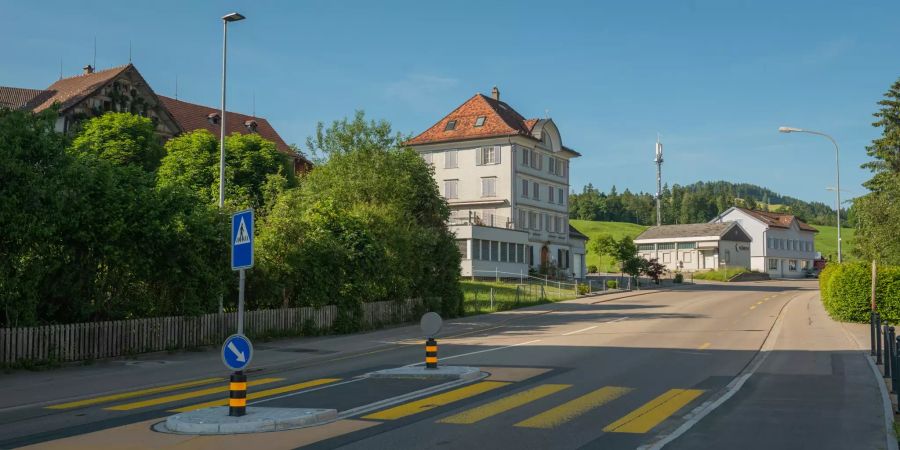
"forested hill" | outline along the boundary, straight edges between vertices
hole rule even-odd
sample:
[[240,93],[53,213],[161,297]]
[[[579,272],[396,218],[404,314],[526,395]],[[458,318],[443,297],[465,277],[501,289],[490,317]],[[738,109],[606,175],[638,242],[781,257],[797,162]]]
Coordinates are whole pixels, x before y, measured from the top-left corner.
[[[811,224],[835,225],[835,210],[822,202],[809,202],[779,194],[766,188],[746,183],[733,183],[725,181],[707,182],[699,182],[684,186],[676,185],[663,187],[662,198],[663,224],[696,223],[709,221],[728,208],[735,205],[756,209],[790,213]],[[614,185],[609,192],[601,192],[588,183],[579,194],[570,194],[570,218],[584,220],[629,222],[645,225],[655,224],[656,219],[654,194],[648,193],[633,193],[627,190],[619,193]]]

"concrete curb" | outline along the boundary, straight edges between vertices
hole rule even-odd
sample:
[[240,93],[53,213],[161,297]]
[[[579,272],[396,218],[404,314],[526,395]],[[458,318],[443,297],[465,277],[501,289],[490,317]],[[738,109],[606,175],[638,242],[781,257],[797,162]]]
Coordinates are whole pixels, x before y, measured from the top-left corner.
[[232,417],[228,415],[228,406],[208,408],[177,414],[166,419],[163,430],[172,433],[197,435],[240,434],[279,431],[317,425],[337,419],[337,411],[332,409],[282,408],[252,407],[247,408],[247,414],[240,417]]
[[409,366],[382,370],[366,374],[367,377],[377,379],[412,379],[435,380],[474,380],[481,376],[480,368],[464,366],[440,366],[435,369],[431,369],[421,366]]

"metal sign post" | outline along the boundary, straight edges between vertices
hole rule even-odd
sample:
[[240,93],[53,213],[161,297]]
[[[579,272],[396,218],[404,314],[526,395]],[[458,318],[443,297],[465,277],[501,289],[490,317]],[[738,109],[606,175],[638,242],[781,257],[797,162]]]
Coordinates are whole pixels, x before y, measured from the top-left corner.
[[246,393],[247,379],[242,370],[249,365],[252,355],[252,342],[244,335],[245,270],[252,267],[254,263],[254,217],[252,208],[232,214],[231,241],[231,269],[239,271],[239,290],[237,320],[237,333],[229,337],[223,345],[222,352],[223,363],[230,369],[235,371],[230,380],[229,415],[238,417],[246,414]]

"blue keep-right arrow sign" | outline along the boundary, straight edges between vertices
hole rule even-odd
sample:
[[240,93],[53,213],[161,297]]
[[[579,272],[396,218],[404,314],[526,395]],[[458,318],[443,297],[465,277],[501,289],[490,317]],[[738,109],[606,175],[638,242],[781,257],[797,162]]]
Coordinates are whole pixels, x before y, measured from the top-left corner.
[[224,343],[222,349],[222,359],[225,366],[232,370],[237,371],[242,370],[248,366],[252,358],[253,351],[252,344],[246,336],[240,334],[236,334],[227,338]]

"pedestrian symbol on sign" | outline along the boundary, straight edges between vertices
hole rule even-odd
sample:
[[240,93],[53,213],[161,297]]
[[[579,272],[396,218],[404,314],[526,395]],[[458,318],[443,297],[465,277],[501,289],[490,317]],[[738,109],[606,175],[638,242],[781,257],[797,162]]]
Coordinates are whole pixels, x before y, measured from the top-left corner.
[[243,218],[241,218],[236,238],[234,244],[235,245],[245,244],[250,243],[250,239],[245,222]]

